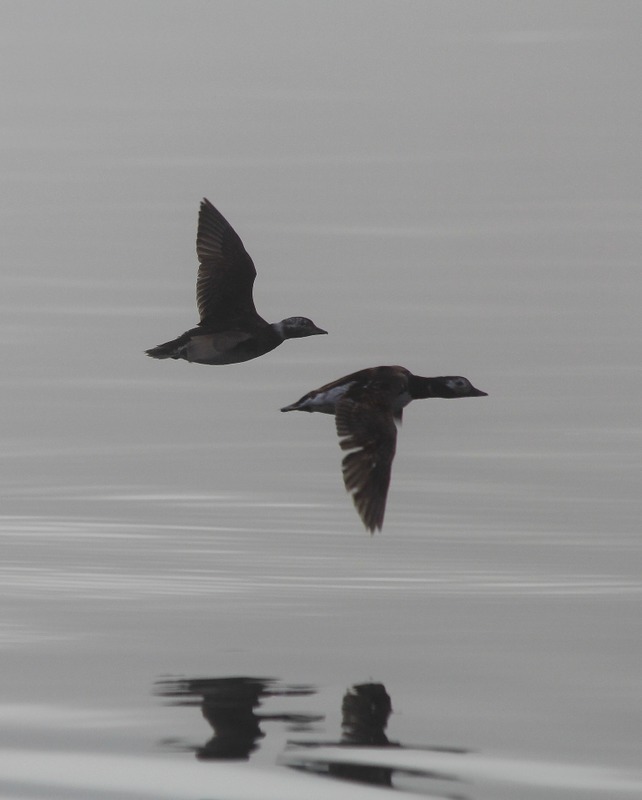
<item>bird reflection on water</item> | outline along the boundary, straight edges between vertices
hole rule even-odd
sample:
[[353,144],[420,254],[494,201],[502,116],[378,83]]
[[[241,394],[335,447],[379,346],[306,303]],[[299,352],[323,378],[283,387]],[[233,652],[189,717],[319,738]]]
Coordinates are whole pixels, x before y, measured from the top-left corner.
[[[380,747],[401,746],[391,744],[385,732],[392,709],[391,699],[382,683],[365,683],[352,686],[345,694],[342,703],[342,736],[340,744],[348,746],[352,745]],[[348,764],[329,764],[328,768],[329,774],[335,777],[371,784],[392,787],[392,770],[386,767]]]
[[[374,751],[385,748],[406,749],[401,743],[389,741],[385,731],[392,709],[391,699],[383,683],[357,683],[346,691],[342,701],[342,735],[339,741],[307,738],[326,716],[313,713],[282,713],[270,714],[257,711],[265,699],[279,697],[306,697],[316,693],[316,688],[309,685],[287,685],[274,678],[223,677],[219,678],[171,679],[156,682],[156,695],[171,699],[172,704],[183,706],[200,706],[203,715],[214,731],[213,737],[203,745],[180,745],[174,740],[165,739],[164,743],[193,752],[199,760],[249,760],[267,734],[260,727],[266,721],[283,723],[290,734],[294,731],[306,738],[288,739],[285,752],[294,756],[282,759],[284,764],[298,770],[366,784],[393,788],[393,776],[396,770],[436,780],[457,781],[457,777],[420,769],[405,770],[377,764],[350,763],[349,759],[337,761],[305,757],[316,748],[359,748],[370,748]],[[441,747],[419,748],[412,748],[457,754],[468,752],[462,749]]]
[[308,686],[281,686],[275,678],[225,677],[169,680],[157,683],[156,693],[165,697],[177,698],[174,704],[184,706],[200,705],[203,716],[213,729],[214,736],[202,746],[181,748],[195,750],[197,758],[204,760],[248,760],[252,752],[256,750],[259,742],[265,735],[261,729],[261,721],[279,721],[285,723],[289,729],[303,729],[324,717],[312,714],[260,714],[255,711],[266,698],[278,696],[306,696],[314,693],[315,689]]
[[[385,748],[422,750],[415,746],[408,748],[398,742],[390,742],[385,732],[392,709],[391,699],[383,684],[370,682],[355,685],[346,691],[342,701],[342,736],[339,742],[300,742],[290,741],[288,745],[300,748],[323,748],[327,747],[356,748],[362,753],[364,748],[370,748],[374,751]],[[289,765],[301,769],[361,783],[394,788],[393,779],[395,768],[374,763],[364,764],[347,760],[335,761],[325,759],[306,761],[305,756],[298,758]],[[459,780],[454,776],[424,770],[418,765],[414,773],[425,778],[448,781]],[[441,747],[430,747],[424,749],[459,754],[469,752],[461,748]]]

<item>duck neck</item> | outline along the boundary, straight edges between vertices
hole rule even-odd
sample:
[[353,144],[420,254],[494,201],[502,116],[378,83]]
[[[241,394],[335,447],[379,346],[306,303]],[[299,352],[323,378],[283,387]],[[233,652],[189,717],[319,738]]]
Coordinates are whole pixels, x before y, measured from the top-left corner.
[[421,399],[433,397],[439,397],[443,396],[443,382],[441,378],[424,377],[411,375],[408,380],[408,385],[409,393],[413,399]]
[[281,322],[270,323],[271,328],[278,337],[279,341],[283,341],[288,338],[283,321],[279,321]]

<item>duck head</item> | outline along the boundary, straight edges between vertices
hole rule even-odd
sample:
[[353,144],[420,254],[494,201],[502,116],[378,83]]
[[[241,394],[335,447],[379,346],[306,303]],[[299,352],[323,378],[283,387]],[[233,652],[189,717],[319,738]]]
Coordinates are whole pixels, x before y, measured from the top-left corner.
[[326,334],[328,332],[316,326],[310,319],[303,317],[291,317],[283,320],[273,326],[279,332],[283,339],[298,338],[314,335]]

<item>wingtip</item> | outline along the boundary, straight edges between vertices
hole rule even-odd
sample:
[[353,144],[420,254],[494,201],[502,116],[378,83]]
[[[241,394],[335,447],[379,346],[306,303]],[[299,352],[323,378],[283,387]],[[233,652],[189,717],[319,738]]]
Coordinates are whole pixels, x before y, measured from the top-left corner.
[[371,520],[367,521],[364,519],[362,519],[365,529],[369,532],[371,536],[378,532],[382,531],[383,525],[383,519]]

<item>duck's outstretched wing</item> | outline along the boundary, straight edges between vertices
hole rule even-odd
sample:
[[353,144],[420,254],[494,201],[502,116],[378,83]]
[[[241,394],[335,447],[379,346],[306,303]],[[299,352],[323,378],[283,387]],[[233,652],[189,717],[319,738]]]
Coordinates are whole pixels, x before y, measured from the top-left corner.
[[382,528],[391,474],[391,468],[396,448],[397,431],[390,400],[371,393],[357,400],[349,396],[343,398],[337,405],[335,416],[341,449],[349,451],[342,461],[343,476],[346,489],[352,495],[355,506],[366,528],[371,532]]
[[239,317],[250,320],[257,315],[252,296],[253,285],[256,275],[255,267],[240,238],[228,222],[205,197],[200,206],[196,247],[199,263],[196,294],[201,326],[222,328]]

